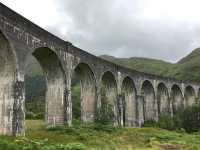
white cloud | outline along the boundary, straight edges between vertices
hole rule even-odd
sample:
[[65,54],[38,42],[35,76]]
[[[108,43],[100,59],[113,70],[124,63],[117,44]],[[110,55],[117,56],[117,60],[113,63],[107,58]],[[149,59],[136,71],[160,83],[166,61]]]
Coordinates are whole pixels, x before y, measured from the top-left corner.
[[100,0],[41,0],[0,0],[0,1],[13,9],[32,21],[45,28],[57,35],[92,53],[98,55],[103,54],[107,54],[122,57],[132,57],[136,56],[143,57],[149,57],[163,59],[171,61],[176,61],[187,54],[200,45],[200,27],[200,19],[198,16],[200,9],[198,9],[200,2],[196,0],[114,0]]

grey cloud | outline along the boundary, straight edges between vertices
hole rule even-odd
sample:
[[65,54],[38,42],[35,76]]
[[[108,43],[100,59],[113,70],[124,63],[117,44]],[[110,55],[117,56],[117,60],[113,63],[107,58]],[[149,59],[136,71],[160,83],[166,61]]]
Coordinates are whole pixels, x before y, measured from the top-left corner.
[[[188,53],[193,49],[197,47],[200,41],[198,37],[200,30],[197,25],[192,25],[180,22],[175,22],[163,19],[157,20],[151,20],[141,15],[139,4],[143,0],[100,0],[102,1],[96,0],[57,0],[57,7],[63,17],[63,22],[57,26],[61,26],[66,27],[65,39],[71,41],[75,45],[96,55],[107,54],[122,57],[132,57],[136,56],[143,57],[147,57],[163,59],[170,61],[176,61]],[[65,20],[65,16],[71,17],[72,24],[66,24]],[[59,35],[59,30],[51,26],[50,30]]]

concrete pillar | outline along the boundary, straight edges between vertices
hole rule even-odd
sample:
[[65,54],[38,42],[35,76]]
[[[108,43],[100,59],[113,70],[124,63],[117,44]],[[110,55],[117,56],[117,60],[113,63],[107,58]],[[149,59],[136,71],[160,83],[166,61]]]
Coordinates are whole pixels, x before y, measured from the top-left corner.
[[173,116],[173,105],[172,100],[174,100],[170,97],[172,96],[169,97],[170,105],[170,114],[172,118]]
[[94,122],[95,117],[94,114],[95,116],[96,100],[96,91],[94,81],[90,81],[84,80],[82,81],[81,82],[81,121],[84,123],[90,123]]
[[144,123],[144,100],[143,96],[139,96],[138,94],[137,99],[137,124],[140,128]]
[[124,100],[122,95],[118,95],[117,106],[118,106],[117,109],[118,107],[117,112],[118,110],[117,117],[118,125],[120,126],[124,126],[124,115],[125,111],[124,108],[125,110],[124,106],[125,106]]
[[155,95],[155,98],[154,103],[155,101],[154,106],[154,112],[155,116],[154,117],[154,121],[158,122],[159,118],[158,110],[158,106],[157,97]]
[[13,135],[25,135],[25,90],[24,81],[16,81],[14,85],[14,96],[13,113],[13,118],[12,122],[13,120],[12,127]]
[[71,126],[72,124],[72,109],[71,94],[71,77],[69,77],[71,76],[67,77],[65,84],[64,100],[64,121],[66,125]]
[[99,112],[101,108],[101,83],[98,82],[96,86],[96,106],[95,117],[95,121],[97,119],[98,115],[100,112]]

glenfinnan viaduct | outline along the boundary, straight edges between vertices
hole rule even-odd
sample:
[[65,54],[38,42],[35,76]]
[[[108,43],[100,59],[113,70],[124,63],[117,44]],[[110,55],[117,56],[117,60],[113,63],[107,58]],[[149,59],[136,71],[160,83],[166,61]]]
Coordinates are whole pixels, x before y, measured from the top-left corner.
[[114,125],[134,126],[141,126],[145,120],[153,120],[157,121],[160,114],[164,113],[172,115],[180,108],[184,108],[190,105],[198,103],[199,91],[200,86],[196,83],[187,81],[182,81],[144,73],[129,69],[120,66],[104,60],[88,53],[57,37],[46,31],[13,11],[0,3],[0,134],[5,135],[20,135],[25,133],[25,85],[24,81],[25,73],[25,69],[28,59],[33,55],[39,62],[46,76],[47,87],[46,94],[46,108],[45,119],[47,124],[54,125],[59,125],[66,124],[71,125],[72,117],[72,107],[73,101],[71,98],[71,80],[74,70],[79,74],[81,82],[81,119],[83,123],[93,122],[95,118],[96,110],[101,107],[101,89],[105,90],[105,96],[113,108],[114,116]]

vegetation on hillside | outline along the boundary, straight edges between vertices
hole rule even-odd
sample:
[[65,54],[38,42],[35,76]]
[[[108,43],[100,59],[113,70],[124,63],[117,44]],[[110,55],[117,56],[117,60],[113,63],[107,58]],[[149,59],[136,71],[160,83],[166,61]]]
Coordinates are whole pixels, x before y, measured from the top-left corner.
[[146,58],[133,57],[129,58],[118,58],[111,56],[105,55],[99,56],[104,59],[120,65],[132,69],[142,72],[148,73],[152,74],[161,75],[165,76],[168,71],[172,66],[173,64],[160,60],[158,60]]
[[173,64],[171,63],[160,60],[144,58],[133,57],[131,58],[118,58],[110,56],[104,55],[100,57],[114,63],[136,70],[147,73],[149,73],[162,76],[176,78],[180,80],[185,80],[200,81],[200,48],[199,48],[197,49],[196,49],[191,53],[187,56],[182,59],[178,62]]

